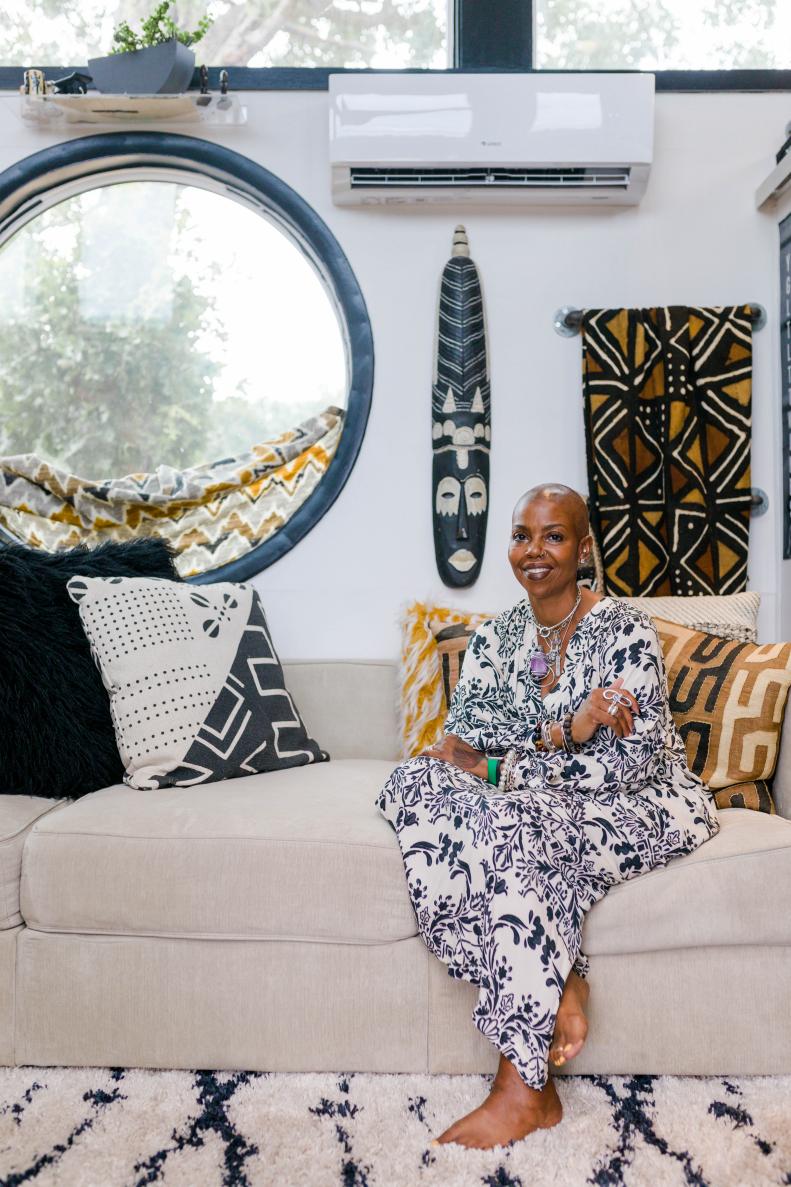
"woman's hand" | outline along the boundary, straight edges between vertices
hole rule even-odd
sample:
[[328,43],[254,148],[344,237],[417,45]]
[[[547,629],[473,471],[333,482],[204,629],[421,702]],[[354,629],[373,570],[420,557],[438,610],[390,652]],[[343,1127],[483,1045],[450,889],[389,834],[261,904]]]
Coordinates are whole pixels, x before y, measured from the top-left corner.
[[[606,689],[594,688],[575,714],[572,723],[572,738],[579,743],[588,741],[600,727],[610,728],[621,738],[629,736],[634,730],[634,715],[640,713],[639,705],[632,694],[623,687],[623,681],[620,677],[609,687],[628,700],[628,705],[605,698]],[[611,713],[612,707],[617,704],[617,712]]]
[[486,755],[482,752],[477,750],[456,736],[451,734],[443,738],[432,747],[422,752],[422,756],[430,757],[444,761],[470,772],[485,780],[487,776],[487,762]]

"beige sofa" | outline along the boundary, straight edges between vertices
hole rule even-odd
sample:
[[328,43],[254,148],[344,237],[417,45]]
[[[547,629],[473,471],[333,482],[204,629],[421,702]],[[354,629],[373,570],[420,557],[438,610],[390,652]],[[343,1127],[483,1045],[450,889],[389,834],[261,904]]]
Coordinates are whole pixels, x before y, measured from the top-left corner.
[[[418,937],[395,835],[373,803],[396,758],[396,669],[388,663],[339,662],[286,665],[287,680],[312,732],[333,755],[331,763],[193,788],[142,792],[117,785],[73,802],[0,796],[0,1063],[13,1064],[131,1065],[176,1068],[465,1072],[493,1070],[497,1055],[470,1022],[476,988],[451,979]],[[791,1073],[791,821],[735,809],[721,813],[722,832],[693,856],[613,890],[585,921],[584,947],[591,957],[591,1038],[569,1071],[615,1073]],[[791,818],[791,727],[787,725],[775,791],[780,812]]]

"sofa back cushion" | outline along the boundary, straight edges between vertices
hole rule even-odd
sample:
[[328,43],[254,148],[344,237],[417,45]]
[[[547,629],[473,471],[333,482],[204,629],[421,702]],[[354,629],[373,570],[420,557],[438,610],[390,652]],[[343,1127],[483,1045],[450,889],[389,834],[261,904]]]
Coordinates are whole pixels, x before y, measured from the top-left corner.
[[283,663],[286,684],[299,706],[309,733],[320,740],[334,759],[382,759],[397,763],[400,751],[397,721],[398,695],[398,667],[394,662],[383,660],[297,660]]

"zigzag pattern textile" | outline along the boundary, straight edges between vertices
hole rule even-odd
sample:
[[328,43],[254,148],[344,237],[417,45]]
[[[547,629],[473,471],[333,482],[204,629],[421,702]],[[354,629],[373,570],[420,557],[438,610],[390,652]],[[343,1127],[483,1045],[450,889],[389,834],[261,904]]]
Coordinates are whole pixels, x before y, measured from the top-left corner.
[[583,320],[583,389],[592,527],[602,549],[607,592],[622,596],[728,594],[746,589],[750,496],[752,329],[747,306],[709,308],[675,306],[643,309],[587,310]]
[[345,413],[332,405],[328,409],[239,456],[182,470],[163,465],[155,473],[92,481],[74,476],[31,454],[0,459],[0,526],[8,536],[33,548],[57,552],[83,544],[93,545],[105,540],[123,541],[142,536],[159,536],[169,541],[175,553],[175,564],[181,578],[206,573],[239,558],[283,527],[304,503],[328,470],[340,438]]

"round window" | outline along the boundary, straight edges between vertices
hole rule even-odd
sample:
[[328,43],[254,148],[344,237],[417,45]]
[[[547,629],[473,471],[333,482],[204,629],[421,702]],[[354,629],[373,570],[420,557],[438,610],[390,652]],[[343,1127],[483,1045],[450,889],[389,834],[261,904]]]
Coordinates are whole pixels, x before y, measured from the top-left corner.
[[[198,580],[243,579],[276,560],[311,528],[339,493],[359,450],[370,405],[373,351],[365,305],[349,264],[327,226],[297,194],[265,169],[223,147],[182,136],[120,133],[77,140],[43,151],[0,176],[0,281],[5,297],[0,313],[0,454],[4,460],[33,456],[39,477],[52,473],[62,488],[65,474],[80,495],[104,490],[115,508],[129,495],[129,520],[148,532],[169,524],[171,541],[188,540],[193,548],[184,572]],[[194,543],[203,498],[213,545],[198,563]],[[165,497],[181,488],[194,500],[186,518],[185,506]],[[141,498],[157,509],[158,525],[135,509]],[[230,543],[217,540],[223,511],[232,527]],[[85,524],[107,523],[94,509]],[[78,513],[88,497],[71,501]]]

